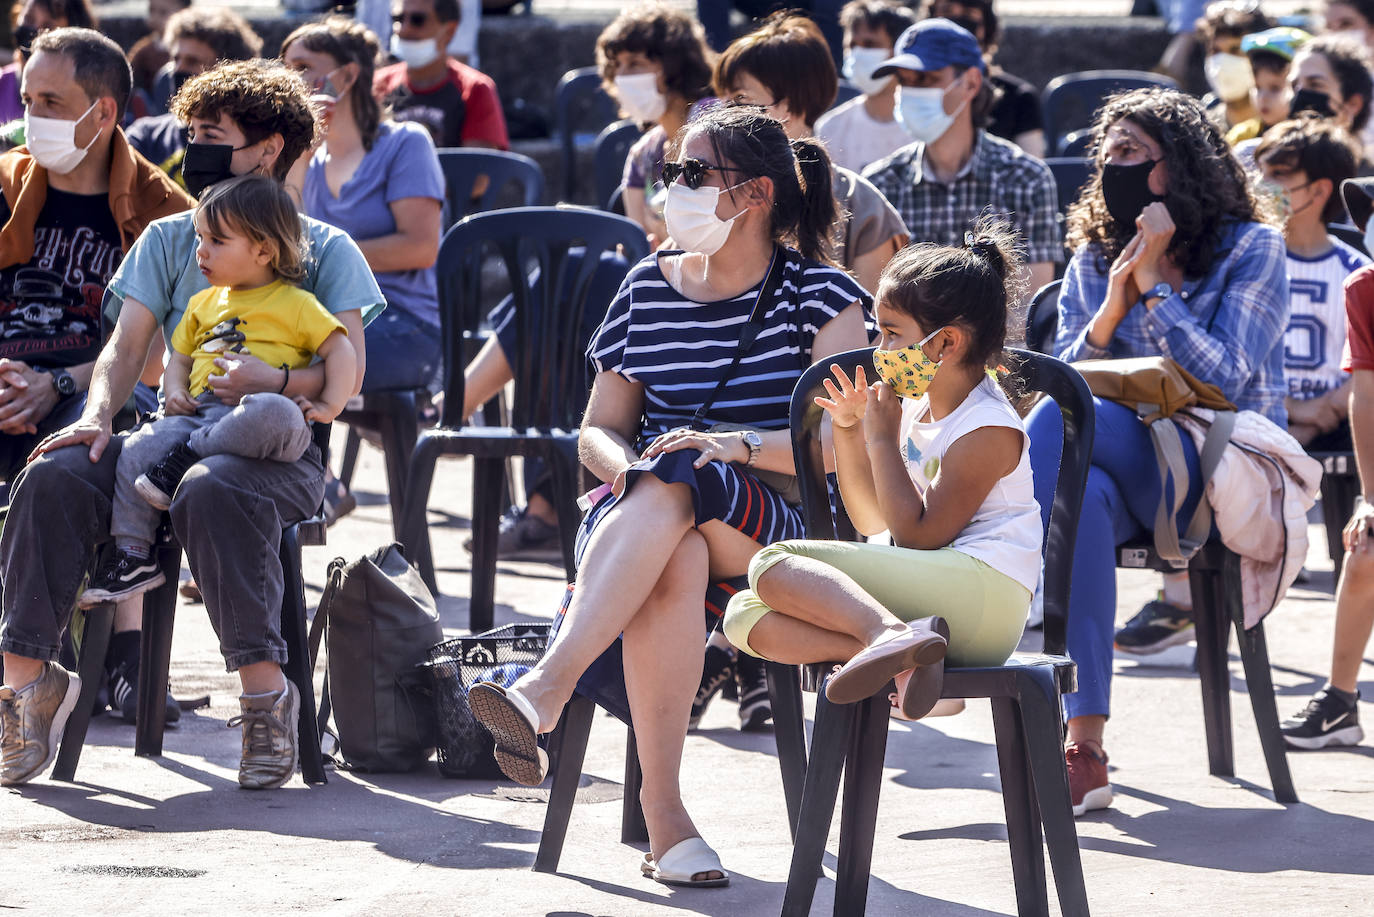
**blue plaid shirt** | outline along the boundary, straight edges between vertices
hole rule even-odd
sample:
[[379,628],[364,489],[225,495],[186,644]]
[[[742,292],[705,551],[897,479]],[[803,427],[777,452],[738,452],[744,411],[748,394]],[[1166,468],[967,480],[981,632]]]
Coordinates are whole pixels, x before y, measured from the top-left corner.
[[1286,430],[1283,336],[1289,320],[1289,287],[1284,239],[1276,229],[1258,223],[1234,223],[1223,231],[1219,257],[1206,277],[1185,279],[1182,290],[1157,303],[1153,310],[1137,303],[1118,326],[1108,349],[1097,348],[1086,341],[1087,327],[1106,297],[1109,266],[1093,246],[1080,247],[1067,266],[1058,306],[1059,323],[1054,352],[1065,361],[1162,355],[1171,358],[1198,379],[1215,384],[1241,409],[1259,412]]

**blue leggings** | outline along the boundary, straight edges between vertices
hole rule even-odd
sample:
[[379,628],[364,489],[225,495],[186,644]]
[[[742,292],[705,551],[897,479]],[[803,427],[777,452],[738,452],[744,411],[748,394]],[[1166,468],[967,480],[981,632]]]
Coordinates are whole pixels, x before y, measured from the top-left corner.
[[[1075,540],[1067,632],[1067,651],[1078,667],[1078,691],[1064,697],[1067,716],[1109,715],[1116,603],[1116,546],[1153,530],[1161,492],[1158,468],[1148,429],[1130,408],[1094,397],[1096,427],[1092,457]],[[1048,525],[1062,445],[1061,414],[1053,402],[1046,399],[1031,412],[1026,422],[1036,498],[1041,508],[1043,524]],[[1190,436],[1181,435],[1191,485],[1181,516],[1186,522],[1201,492],[1198,457]]]

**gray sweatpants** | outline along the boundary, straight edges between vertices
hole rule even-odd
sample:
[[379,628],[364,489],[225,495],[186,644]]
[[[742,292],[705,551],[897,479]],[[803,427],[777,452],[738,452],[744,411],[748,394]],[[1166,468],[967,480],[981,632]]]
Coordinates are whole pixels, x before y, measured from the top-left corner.
[[299,407],[291,399],[272,393],[249,394],[233,407],[220,403],[211,392],[200,396],[198,414],[162,416],[133,430],[124,444],[117,461],[110,534],[119,546],[152,544],[163,513],[136,492],[135,482],[179,444],[187,444],[201,459],[219,454],[292,463],[298,461],[311,443],[311,431]]

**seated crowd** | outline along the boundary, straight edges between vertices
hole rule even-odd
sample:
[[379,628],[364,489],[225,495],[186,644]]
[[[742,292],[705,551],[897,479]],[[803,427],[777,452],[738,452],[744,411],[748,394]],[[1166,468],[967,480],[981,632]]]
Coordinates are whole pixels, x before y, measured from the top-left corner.
[[[538,785],[548,764],[541,742],[590,665],[613,658],[636,729],[651,877],[671,884],[724,885],[730,877],[693,823],[677,785],[685,734],[732,684],[744,730],[771,718],[763,660],[841,663],[825,690],[837,704],[865,699],[895,678],[894,715],[919,719],[939,700],[943,665],[1000,665],[1016,648],[1035,598],[1063,436],[1051,401],[1021,411],[996,380],[1036,290],[1062,276],[1050,353],[1064,361],[1167,356],[1299,451],[1349,453],[1373,468],[1374,317],[1371,16],[1364,2],[1337,0],[1301,28],[1246,4],[1211,3],[1195,24],[1210,94],[1140,88],[1105,99],[1088,126],[1087,184],[1062,214],[1036,89],[994,63],[1003,34],[992,0],[850,0],[829,23],[779,11],[728,42],[715,3],[707,22],[655,2],[628,6],[602,31],[594,50],[604,89],[643,131],[624,161],[621,203],[653,252],[639,263],[605,255],[594,271],[599,310],[566,346],[587,354],[591,382],[577,455],[599,486],[578,531],[577,573],[544,658],[511,686],[475,685],[469,697],[509,778]],[[468,417],[512,382],[509,301],[488,316],[493,333],[466,367],[443,367],[436,268],[447,200],[441,149],[511,147],[495,82],[450,52],[463,19],[458,0],[395,0],[388,37],[338,14],[298,26],[270,62],[251,26],[232,10],[151,0],[148,35],[127,54],[97,30],[86,0],[17,0],[11,13],[18,56],[0,75],[0,116],[10,148],[0,158],[0,468],[10,494],[0,545],[0,784],[25,784],[51,764],[80,684],[59,660],[73,608],[115,602],[115,627],[106,663],[112,709],[135,719],[142,595],[164,582],[154,552],[167,513],[241,692],[241,786],[279,788],[296,769],[298,696],[283,674],[281,530],[346,497],[310,434],[360,392],[436,390],[443,371],[465,373]],[[1074,552],[1067,638],[1079,689],[1065,697],[1067,771],[1075,815],[1111,805],[1106,749],[1114,650],[1145,655],[1190,639],[1194,621],[1186,571],[1164,576],[1160,595],[1117,629],[1116,546],[1153,532],[1164,491],[1148,428],[1132,408],[1095,397],[1096,430]],[[1374,622],[1374,510],[1361,497],[1345,529],[1329,683],[1281,728],[1295,749],[1359,743],[1357,672]],[[823,398],[833,493],[870,544],[807,542],[801,509],[778,479],[794,474],[787,405],[798,378],[814,362],[876,344],[873,374],[835,371]],[[523,507],[503,519],[499,551],[509,557],[558,545],[558,514],[545,476],[532,472]],[[1181,438],[1190,481],[1179,519],[1204,500],[1199,449]],[[837,106],[842,75],[857,94]]]

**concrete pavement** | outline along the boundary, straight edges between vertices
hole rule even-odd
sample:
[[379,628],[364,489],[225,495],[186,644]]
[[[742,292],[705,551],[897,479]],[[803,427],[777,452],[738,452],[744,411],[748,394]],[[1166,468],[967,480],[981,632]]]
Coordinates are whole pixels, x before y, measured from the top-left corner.
[[[309,789],[295,780],[280,792],[250,793],[235,785],[240,734],[223,723],[237,711],[235,679],[226,675],[202,607],[186,605],[178,615],[172,682],[179,697],[210,693],[213,707],[185,715],[159,760],[132,756],[133,728],[107,716],[94,719],[75,785],[41,781],[0,792],[0,907],[36,914],[218,914],[261,913],[501,915],[776,915],[787,876],[790,847],[772,735],[739,733],[732,706],[717,701],[687,744],[683,791],[700,828],[734,876],[724,890],[670,890],[638,876],[639,849],[618,843],[624,728],[605,716],[595,720],[582,802],[575,808],[559,876],[537,875],[530,870],[544,812],[544,793],[498,782],[444,780],[431,769],[407,776],[331,773],[328,785]],[[1187,667],[1149,667],[1119,658],[1109,745],[1117,805],[1078,822],[1092,912],[1100,915],[1369,914],[1374,879],[1374,746],[1289,756],[1302,804],[1284,807],[1272,800],[1236,658],[1232,665],[1237,779],[1208,776],[1197,678]],[[964,715],[891,728],[870,889],[869,913],[951,915],[1015,913],[990,714],[985,702],[972,702]],[[1267,624],[1281,716],[1299,708],[1327,671],[1333,606],[1323,533],[1312,528],[1312,582],[1292,592]],[[455,635],[466,630],[468,465],[442,464],[432,505],[445,627]],[[305,568],[314,603],[330,557],[354,557],[390,540],[379,453],[368,448],[360,461],[358,484],[362,506],[330,532],[330,546],[307,549]],[[559,569],[535,564],[502,564],[497,622],[549,619],[564,585]],[[1123,573],[1117,612],[1124,621],[1156,588],[1147,574]],[[831,836],[813,913],[830,913],[838,822]],[[1374,662],[1367,658],[1362,683],[1366,697],[1374,696]]]

